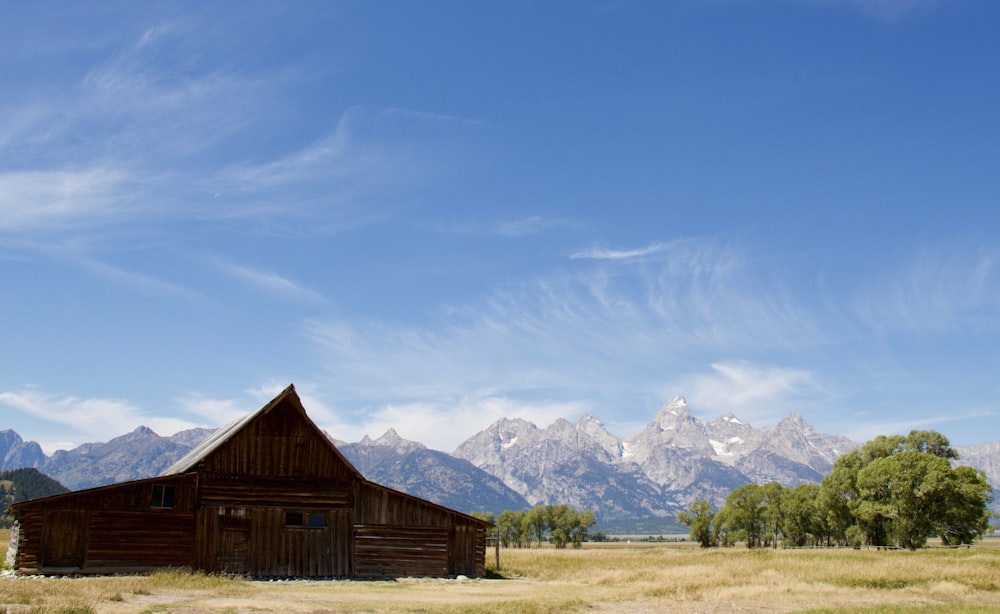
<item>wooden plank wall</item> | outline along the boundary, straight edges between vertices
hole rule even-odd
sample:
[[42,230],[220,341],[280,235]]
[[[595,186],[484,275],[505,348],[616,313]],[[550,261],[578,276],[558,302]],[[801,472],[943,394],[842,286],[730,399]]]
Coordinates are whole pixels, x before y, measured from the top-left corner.
[[90,513],[89,540],[86,557],[86,569],[101,573],[124,569],[145,569],[165,567],[190,567],[193,561],[194,543],[194,514],[182,514],[110,511],[96,511]]
[[[18,504],[19,539],[15,567],[25,573],[103,573],[154,568],[160,566],[192,566],[196,476],[190,474],[160,479],[150,479],[94,489]],[[168,485],[174,487],[174,506],[169,509],[151,508],[153,485]]]
[[301,506],[324,507],[352,507],[353,491],[349,482],[343,481],[295,479],[281,479],[242,475],[204,474],[201,479],[198,497],[200,505],[226,506]]
[[[355,569],[359,577],[398,575],[452,576],[456,575],[485,576],[485,529],[481,524],[455,512],[368,482],[358,483],[356,496]],[[419,539],[425,537],[427,541],[421,548]]]
[[[21,504],[17,567],[34,574],[50,567],[53,573],[76,569],[81,573],[173,566],[184,566],[264,577],[351,577],[485,575],[485,537],[483,524],[440,506],[363,480],[292,402],[284,402],[261,415],[205,457],[195,473],[125,483]],[[157,484],[174,486],[172,509],[151,509],[152,487]],[[326,526],[286,526],[286,512],[323,515]]]
[[354,530],[355,576],[361,578],[416,576],[442,577],[449,575],[448,529],[438,527],[415,527],[368,525],[356,525]]
[[463,575],[474,577],[481,577],[485,575],[485,551],[486,531],[482,526],[457,525],[450,528],[449,535],[449,546],[448,575],[454,576]]
[[[245,574],[256,577],[352,577],[353,545],[351,534],[354,516],[350,509],[265,507],[256,506],[238,507],[207,506],[198,513],[195,561],[198,567],[215,572]],[[285,515],[289,510],[309,514],[323,514],[327,527],[288,527],[285,523]]]
[[291,403],[283,403],[249,424],[216,449],[204,461],[203,471],[218,474],[266,476],[281,478],[321,479],[345,482],[358,477],[354,471],[333,448],[320,432],[312,428],[306,420]]

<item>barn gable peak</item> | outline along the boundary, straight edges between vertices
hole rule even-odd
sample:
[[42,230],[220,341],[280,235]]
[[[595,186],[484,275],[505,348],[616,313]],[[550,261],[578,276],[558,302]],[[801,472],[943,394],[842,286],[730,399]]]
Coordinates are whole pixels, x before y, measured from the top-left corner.
[[330,439],[308,416],[292,383],[265,405],[241,418],[235,420],[219,429],[194,448],[190,452],[160,474],[162,476],[174,475],[195,471],[202,462],[251,424],[262,419],[279,406],[289,406],[301,415],[303,423],[316,432],[334,454],[346,465],[348,469],[359,477],[361,475],[336,447]]

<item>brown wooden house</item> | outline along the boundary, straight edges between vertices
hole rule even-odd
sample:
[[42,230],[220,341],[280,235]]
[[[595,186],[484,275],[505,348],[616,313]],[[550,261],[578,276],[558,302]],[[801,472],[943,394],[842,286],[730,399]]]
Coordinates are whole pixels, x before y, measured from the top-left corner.
[[482,576],[485,572],[485,535],[490,523],[368,481],[351,465],[307,415],[292,385],[262,408],[216,432],[160,476],[22,502],[10,507],[16,521],[14,568],[24,574],[98,574],[148,571],[171,566],[260,577],[322,577],[367,578],[407,576]]

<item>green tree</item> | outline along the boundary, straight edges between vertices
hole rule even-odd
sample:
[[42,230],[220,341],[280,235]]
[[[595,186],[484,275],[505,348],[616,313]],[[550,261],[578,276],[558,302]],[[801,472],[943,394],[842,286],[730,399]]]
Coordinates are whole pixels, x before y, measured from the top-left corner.
[[496,525],[496,519],[495,514],[491,512],[474,511],[468,514],[478,519],[483,520],[492,524]]
[[526,541],[528,548],[534,542],[539,545],[543,541],[548,524],[545,511],[545,506],[536,506],[527,512],[523,518],[522,523],[523,529],[526,537]]
[[967,466],[959,466],[952,471],[950,484],[946,486],[945,498],[947,502],[942,513],[935,518],[935,531],[945,545],[969,544],[991,531],[987,506],[992,500],[991,494],[992,488],[986,480],[986,474]]
[[799,547],[810,545],[816,545],[822,543],[826,536],[826,526],[820,506],[820,486],[815,484],[803,484],[786,490],[781,501],[782,510],[781,529],[783,545]]
[[715,514],[710,503],[704,500],[696,500],[684,511],[679,512],[676,517],[677,522],[686,526],[690,527],[690,539],[699,543],[702,548],[709,548],[717,545],[717,536],[713,529],[712,522]]
[[943,473],[952,470],[947,460],[937,456],[914,451],[905,451],[874,460],[860,471],[857,478],[858,496],[853,506],[856,517],[863,521],[872,531],[869,535],[875,545],[893,545],[914,549],[923,546],[934,529],[933,517],[942,503],[939,499],[940,482],[944,479]]
[[575,512],[570,532],[570,541],[574,548],[580,548],[583,541],[589,540],[590,529],[596,522],[595,514],[589,510],[580,510]]
[[856,495],[856,480],[857,470],[852,467],[841,465],[839,458],[831,472],[823,477],[818,496],[817,513],[826,529],[827,545],[835,545],[843,546],[848,544],[848,530],[856,525],[849,503]]
[[762,520],[762,547],[776,547],[781,536],[781,527],[783,523],[783,510],[782,501],[786,490],[779,482],[771,482],[761,486],[762,500],[761,504]]
[[747,484],[731,492],[726,501],[724,519],[726,528],[728,532],[742,531],[748,550],[759,547],[763,544],[763,537],[765,530],[765,516],[764,511],[765,493],[761,486],[754,484]]
[[915,451],[951,460],[957,460],[959,457],[957,451],[950,447],[950,441],[943,435],[935,431],[913,430],[908,434],[903,445],[903,451]]
[[595,523],[595,516],[590,510],[579,511],[572,507],[564,504],[558,505],[545,505],[544,510],[544,516],[549,535],[550,542],[557,548],[564,548],[568,545],[578,548],[582,546],[582,542],[587,538],[589,528]]
[[496,522],[501,545],[506,548],[515,547],[523,547],[526,545],[525,522],[524,523],[525,512],[521,511],[504,510],[497,517]]
[[871,545],[897,545],[913,548],[924,544],[928,536],[937,534],[947,543],[966,543],[982,535],[988,525],[986,505],[991,499],[989,486],[983,477],[972,470],[951,467],[950,462],[959,458],[948,439],[937,431],[913,430],[906,436],[878,436],[837,460],[831,473],[823,478],[819,497],[821,513],[826,520],[830,536],[839,543],[867,543]]
[[[914,549],[923,546],[931,535],[938,535],[946,543],[969,543],[988,530],[989,513],[986,506],[991,500],[991,488],[981,473],[966,467],[953,468],[950,461],[959,458],[948,439],[935,431],[913,430],[906,436],[877,437],[838,459],[831,474],[825,477],[821,486],[820,501],[831,529],[838,539],[849,541],[861,539],[870,545],[883,546],[892,545]],[[848,516],[853,526],[845,526]]]

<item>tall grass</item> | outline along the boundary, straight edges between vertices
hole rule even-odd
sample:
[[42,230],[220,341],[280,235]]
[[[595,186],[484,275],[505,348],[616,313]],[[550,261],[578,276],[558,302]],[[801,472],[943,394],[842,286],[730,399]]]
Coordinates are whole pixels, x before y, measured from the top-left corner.
[[875,612],[897,613],[910,612],[1000,612],[1000,547],[956,550],[891,551],[859,550],[804,550],[748,551],[744,549],[702,550],[689,545],[591,544],[579,550],[534,549],[502,551],[500,569],[490,569],[492,579],[476,580],[401,579],[397,581],[357,582],[257,582],[182,571],[167,571],[145,576],[62,578],[0,578],[0,611],[83,613],[208,612],[315,612],[324,611],[376,612],[515,613],[642,611],[670,612],[748,610],[752,611]]

